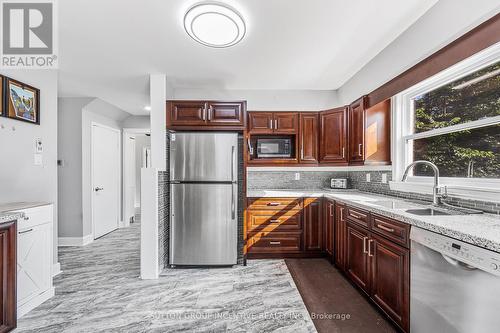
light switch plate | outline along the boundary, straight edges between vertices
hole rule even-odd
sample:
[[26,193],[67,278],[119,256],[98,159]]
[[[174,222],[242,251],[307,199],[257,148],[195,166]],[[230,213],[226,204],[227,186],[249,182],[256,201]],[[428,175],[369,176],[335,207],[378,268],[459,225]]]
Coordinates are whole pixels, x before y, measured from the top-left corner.
[[372,174],[368,173],[366,175],[366,182],[371,182],[371,175]]
[[297,172],[295,174],[295,180],[300,180],[300,174],[301,173]]
[[34,165],[37,166],[41,166],[43,165],[43,161],[42,154],[34,154]]
[[384,173],[383,172],[381,182],[385,184],[387,183],[387,175],[388,174]]

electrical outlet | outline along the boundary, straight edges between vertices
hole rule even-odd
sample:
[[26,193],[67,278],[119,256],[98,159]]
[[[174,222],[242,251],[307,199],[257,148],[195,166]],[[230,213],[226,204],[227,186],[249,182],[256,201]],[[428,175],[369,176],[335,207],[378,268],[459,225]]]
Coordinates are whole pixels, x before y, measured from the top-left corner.
[[297,172],[295,174],[295,180],[300,180],[300,174],[301,173]]
[[385,184],[387,183],[387,174],[383,173],[382,176],[381,182]]
[[366,182],[371,182],[371,175],[372,174],[368,173],[366,175]]

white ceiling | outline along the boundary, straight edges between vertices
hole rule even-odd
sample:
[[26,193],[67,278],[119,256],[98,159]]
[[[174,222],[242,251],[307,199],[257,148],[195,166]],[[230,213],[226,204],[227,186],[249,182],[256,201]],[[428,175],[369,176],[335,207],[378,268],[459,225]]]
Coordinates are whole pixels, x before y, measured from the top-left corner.
[[173,88],[203,88],[281,90],[334,90],[341,86],[376,55],[429,9],[438,0],[250,0],[223,0],[239,10],[246,19],[248,32],[241,44],[227,49],[208,48],[196,43],[183,31],[182,18],[187,8],[199,0],[85,0],[59,0],[60,67],[59,94],[64,97],[87,96],[98,97],[133,114],[145,114],[143,107],[149,103],[149,73],[166,73]]

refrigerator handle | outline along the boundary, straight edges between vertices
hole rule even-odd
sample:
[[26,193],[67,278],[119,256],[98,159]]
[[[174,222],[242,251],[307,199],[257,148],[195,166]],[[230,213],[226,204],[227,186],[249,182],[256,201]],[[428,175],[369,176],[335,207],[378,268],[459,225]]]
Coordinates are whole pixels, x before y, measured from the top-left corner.
[[236,215],[235,208],[235,195],[234,188],[236,184],[232,183],[234,184],[231,184],[231,219],[234,220],[235,220],[235,213]]
[[235,177],[234,179],[235,173],[235,164],[236,166],[235,159],[235,146],[232,146],[231,159],[231,181],[234,182],[235,182]]

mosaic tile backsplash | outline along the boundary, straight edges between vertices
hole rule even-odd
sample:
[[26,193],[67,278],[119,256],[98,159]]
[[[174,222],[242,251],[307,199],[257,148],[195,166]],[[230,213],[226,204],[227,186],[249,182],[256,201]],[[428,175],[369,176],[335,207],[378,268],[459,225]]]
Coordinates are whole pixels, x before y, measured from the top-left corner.
[[[424,194],[410,193],[391,190],[388,183],[382,183],[382,174],[387,174],[387,182],[392,181],[392,173],[389,171],[341,171],[337,172],[317,171],[248,171],[247,176],[247,185],[248,189],[291,189],[312,190],[326,188],[330,188],[330,178],[348,178],[348,188],[358,189],[362,191],[394,196],[407,199],[417,200],[432,201],[432,196]],[[466,199],[450,196],[444,201],[450,204],[457,206],[476,209],[495,214],[500,214],[500,203]],[[300,180],[295,180],[295,173],[300,173]],[[370,182],[366,181],[366,173],[370,173]]]

